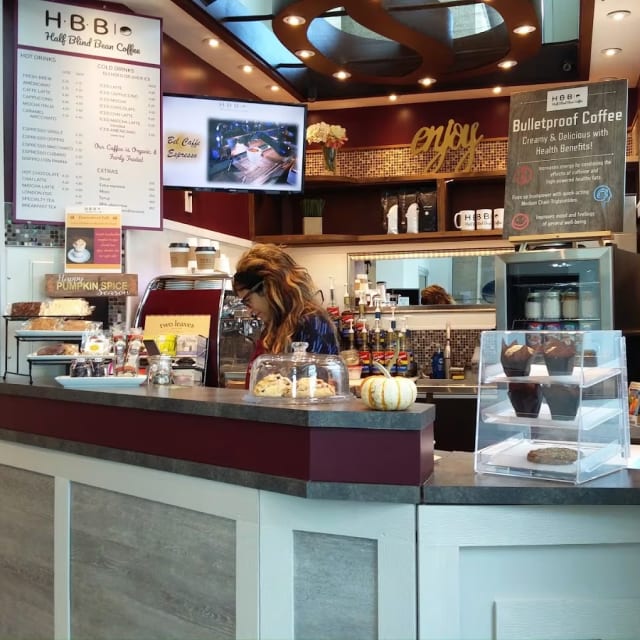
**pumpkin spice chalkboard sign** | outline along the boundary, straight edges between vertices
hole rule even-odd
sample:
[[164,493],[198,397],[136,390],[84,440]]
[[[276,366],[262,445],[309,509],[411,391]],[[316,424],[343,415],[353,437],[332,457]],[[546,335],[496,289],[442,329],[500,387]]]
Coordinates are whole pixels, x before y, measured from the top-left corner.
[[617,80],[551,90],[541,90],[516,94],[511,97],[507,176],[505,193],[504,236],[539,235],[601,231],[622,231],[626,150],[627,104],[627,80]]

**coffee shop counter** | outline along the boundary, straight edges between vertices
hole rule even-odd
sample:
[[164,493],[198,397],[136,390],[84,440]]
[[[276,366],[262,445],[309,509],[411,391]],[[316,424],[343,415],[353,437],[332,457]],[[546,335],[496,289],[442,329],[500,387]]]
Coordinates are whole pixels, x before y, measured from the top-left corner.
[[[250,404],[242,390],[189,388],[88,391],[5,383],[0,384],[0,560],[8,576],[0,604],[0,637],[194,637],[257,638],[347,637],[468,639],[482,637],[530,638],[542,619],[564,634],[544,637],[606,637],[601,624],[637,630],[640,593],[640,504],[638,471],[624,471],[579,487],[533,480],[475,476],[470,453],[445,454],[432,468],[434,406],[419,403],[406,412],[372,412],[358,401],[308,408]],[[584,620],[593,635],[570,635]],[[496,619],[504,633],[493,633]]]

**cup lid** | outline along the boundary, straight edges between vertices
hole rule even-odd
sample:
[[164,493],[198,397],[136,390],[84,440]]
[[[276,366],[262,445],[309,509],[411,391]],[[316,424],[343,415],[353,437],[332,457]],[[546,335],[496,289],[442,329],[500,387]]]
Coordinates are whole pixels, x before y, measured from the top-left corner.
[[169,248],[187,248],[189,247],[188,243],[184,242],[175,242],[169,244]]
[[210,252],[215,253],[216,249],[212,246],[200,246],[195,248],[196,253],[201,252]]

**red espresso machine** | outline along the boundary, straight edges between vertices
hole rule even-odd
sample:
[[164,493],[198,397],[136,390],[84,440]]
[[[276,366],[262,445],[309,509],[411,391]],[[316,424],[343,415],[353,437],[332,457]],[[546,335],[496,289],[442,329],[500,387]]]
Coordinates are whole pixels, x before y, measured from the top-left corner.
[[211,319],[208,340],[208,354],[203,384],[213,387],[244,387],[247,367],[257,339],[261,333],[263,326],[260,320],[252,316],[249,309],[233,294],[230,277],[225,274],[208,274],[204,275],[168,275],[156,277],[148,285],[135,312],[134,325],[143,328],[147,315],[210,315]]

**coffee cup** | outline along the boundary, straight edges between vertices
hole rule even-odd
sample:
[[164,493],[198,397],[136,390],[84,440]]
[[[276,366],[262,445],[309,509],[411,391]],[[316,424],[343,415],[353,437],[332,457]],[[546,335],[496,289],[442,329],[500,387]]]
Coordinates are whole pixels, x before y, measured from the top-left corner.
[[248,147],[246,152],[247,158],[250,163],[256,163],[260,161],[261,157],[261,152],[260,148],[256,147]]
[[493,229],[503,229],[504,221],[504,208],[497,208],[493,210]]
[[475,230],[475,210],[461,210],[454,215],[454,225],[457,229],[462,230]]
[[481,230],[492,230],[492,209],[477,209],[475,215],[476,229]]
[[207,247],[202,246],[196,248],[195,253],[196,257],[197,269],[200,271],[210,271],[215,269],[216,250],[215,247],[211,246]]
[[170,263],[173,270],[181,270],[182,272],[186,272],[188,267],[189,253],[189,246],[187,242],[183,243],[178,242],[174,243],[170,243],[169,247],[170,257]]

